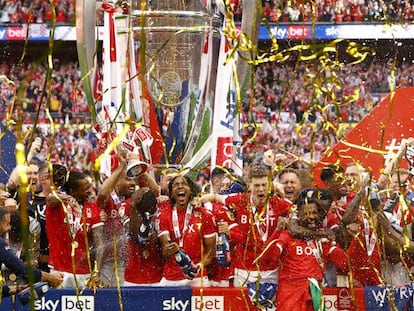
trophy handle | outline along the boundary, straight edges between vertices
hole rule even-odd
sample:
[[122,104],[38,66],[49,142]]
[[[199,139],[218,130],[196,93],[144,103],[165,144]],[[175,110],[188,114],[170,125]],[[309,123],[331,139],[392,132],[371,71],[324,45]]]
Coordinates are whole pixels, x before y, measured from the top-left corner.
[[[258,45],[258,36],[260,29],[260,23],[261,19],[260,12],[257,7],[257,0],[243,0],[242,5],[242,9],[243,13],[242,17],[241,28],[242,33],[246,33],[254,45]],[[241,51],[240,53],[243,57],[238,58],[237,72],[241,82],[243,89],[247,83],[248,85],[249,79],[248,81],[249,75],[247,75],[250,70],[247,70],[248,66],[248,60],[253,60],[258,55],[253,55],[249,52],[245,52]]]
[[76,32],[77,50],[79,63],[83,82],[85,95],[88,103],[89,109],[93,123],[96,123],[96,113],[93,90],[92,84],[93,78],[94,59],[96,42],[96,0],[76,0]]

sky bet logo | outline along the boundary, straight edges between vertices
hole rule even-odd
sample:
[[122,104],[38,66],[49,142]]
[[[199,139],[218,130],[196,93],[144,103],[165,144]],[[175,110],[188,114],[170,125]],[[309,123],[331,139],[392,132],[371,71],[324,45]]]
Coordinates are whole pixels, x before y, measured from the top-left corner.
[[190,301],[186,300],[176,299],[174,296],[170,299],[163,301],[163,310],[188,311],[224,311],[224,296],[191,296],[191,308],[190,305]]
[[[62,296],[60,300],[53,300],[47,299],[43,296],[42,299],[35,301],[34,310],[49,311],[94,311],[94,296]],[[59,304],[62,306],[59,308]]]

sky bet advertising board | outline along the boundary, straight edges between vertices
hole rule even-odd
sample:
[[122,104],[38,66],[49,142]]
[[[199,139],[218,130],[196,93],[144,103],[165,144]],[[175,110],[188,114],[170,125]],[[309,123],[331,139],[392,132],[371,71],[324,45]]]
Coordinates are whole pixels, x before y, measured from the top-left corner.
[[[120,302],[122,300],[123,310],[163,310],[186,311],[191,311],[191,302],[192,292],[191,288],[182,288],[178,287],[172,288],[162,288],[140,287],[139,289],[134,287],[123,287],[121,291],[121,297],[119,297],[117,289],[97,289],[95,296],[93,290],[87,290],[81,295],[77,296],[74,290],[69,290],[63,289],[57,290],[51,289],[40,299],[34,302],[34,310],[39,311],[103,311],[107,310],[113,311],[120,310]],[[30,310],[30,305],[22,306],[16,298],[14,306],[10,298],[7,299],[3,298],[0,307],[1,310],[11,310],[22,311]]]
[[[284,40],[290,40],[315,39],[323,40],[344,39],[374,39],[410,39],[414,38],[414,24],[395,24],[391,25],[381,24],[318,24],[313,27],[312,24],[299,23],[293,24],[268,25],[270,26],[261,25],[259,33],[259,40],[268,40],[272,38]],[[50,28],[45,24],[31,24],[27,33],[27,24],[17,26],[4,26],[0,27],[0,41],[24,41],[27,37],[29,41],[41,41],[48,40]],[[55,30],[55,40],[72,41],[76,41],[76,28],[73,26],[57,26]],[[98,30],[100,35],[103,34],[101,26]]]
[[[246,288],[225,288],[219,287],[201,288],[179,287],[121,287],[120,295],[116,289],[98,289],[95,294],[92,290],[87,290],[80,295],[76,295],[75,290],[63,289],[50,289],[42,298],[35,301],[33,310],[40,311],[114,311],[121,310],[120,304],[125,311],[137,310],[160,311],[168,310],[179,311],[222,311],[235,310],[246,311],[261,310],[252,305],[247,294]],[[325,311],[392,311],[390,299],[398,310],[413,310],[414,285],[411,283],[403,287],[390,288],[366,286],[365,288],[324,288],[324,294],[322,299]],[[0,310],[10,310],[22,311],[31,310],[29,305],[22,306],[18,299],[8,297],[1,299]]]
[[[120,304],[121,302],[124,310],[169,311],[202,311],[247,310],[259,310],[251,305],[245,289],[237,288],[212,288],[194,289],[187,287],[122,287],[120,297],[116,289],[97,289],[96,294],[91,290],[86,290],[82,295],[76,296],[75,290],[61,289],[51,289],[40,299],[35,301],[34,306],[34,310],[39,311],[113,311],[120,310]],[[18,299],[13,299],[9,298],[3,298],[0,304],[0,310],[10,310],[23,311],[30,310],[30,305],[22,306]]]

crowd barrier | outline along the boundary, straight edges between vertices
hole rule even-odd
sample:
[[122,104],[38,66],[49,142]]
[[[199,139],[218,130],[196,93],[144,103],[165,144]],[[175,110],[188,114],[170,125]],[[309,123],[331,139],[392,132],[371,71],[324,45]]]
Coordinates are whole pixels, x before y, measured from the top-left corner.
[[[51,311],[82,311],[151,310],[158,311],[163,310],[186,311],[227,311],[260,310],[252,305],[249,299],[245,288],[200,288],[178,287],[122,287],[120,293],[115,289],[99,289],[95,292],[89,289],[77,296],[75,290],[61,289],[51,289],[40,299],[34,302],[34,310]],[[411,284],[401,288],[393,289],[380,287],[350,288],[325,288],[323,299],[326,311],[366,311],[413,310],[413,288]],[[9,297],[1,299],[0,310],[14,310],[19,311],[30,310],[30,306],[22,306],[17,299]]]

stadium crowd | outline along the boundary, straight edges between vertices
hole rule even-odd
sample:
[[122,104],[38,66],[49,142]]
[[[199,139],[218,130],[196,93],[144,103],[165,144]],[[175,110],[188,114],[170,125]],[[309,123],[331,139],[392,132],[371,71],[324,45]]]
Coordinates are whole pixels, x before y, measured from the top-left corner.
[[[299,21],[308,22],[312,21],[330,23],[369,22],[383,22],[384,20],[393,21],[408,22],[414,20],[414,3],[411,1],[398,1],[394,2],[379,0],[338,0],[334,1],[326,0],[319,0],[314,3],[315,8],[312,7],[312,2],[289,2],[285,3],[280,1],[270,0],[272,1],[263,1],[263,13],[269,22],[297,22]],[[23,0],[10,0],[4,1],[0,4],[0,23],[8,23],[12,24],[27,23],[49,23],[51,18],[50,2],[38,0],[37,1]],[[56,22],[62,24],[67,24],[74,23],[75,1],[71,0],[58,0],[54,2],[56,13]],[[232,7],[236,21],[241,21],[242,12],[241,1],[235,0],[229,2]]]
[[[340,86],[334,91],[338,102],[353,94],[359,95],[355,100],[320,111],[313,109],[315,105],[309,102],[312,95],[312,87],[302,84],[307,74],[312,73],[312,66],[301,64],[294,70],[293,64],[264,63],[258,66],[255,73],[256,87],[252,110],[246,101],[243,106],[242,120],[245,125],[243,132],[245,144],[244,149],[244,163],[251,164],[262,160],[264,151],[270,148],[291,152],[302,158],[308,159],[310,153],[309,140],[314,135],[313,153],[316,161],[323,152],[351,129],[355,123],[360,121],[390,90],[391,65],[385,61],[373,60],[369,65],[359,64],[345,67],[337,71]],[[55,58],[53,72],[51,77],[52,90],[49,109],[53,122],[58,125],[51,159],[59,159],[65,165],[82,167],[86,165],[84,169],[90,171],[90,159],[95,159],[96,137],[89,127],[88,108],[84,95],[78,65],[74,62],[62,62]],[[23,123],[30,125],[37,119],[37,125],[44,130],[42,134],[46,141],[50,138],[49,118],[45,113],[46,95],[43,91],[46,74],[46,66],[33,63],[17,66],[2,62],[0,66],[0,75],[4,75],[0,80],[0,115],[4,123],[7,118],[6,114],[16,92],[24,78],[28,86],[23,93]],[[397,87],[413,87],[414,66],[406,61],[396,65],[394,74]],[[327,129],[322,125],[328,121],[333,123],[336,127]],[[293,72],[295,76],[290,86],[286,87]],[[44,149],[49,151],[47,142]],[[9,118],[16,119],[12,114]],[[315,127],[321,131],[315,131]]]

